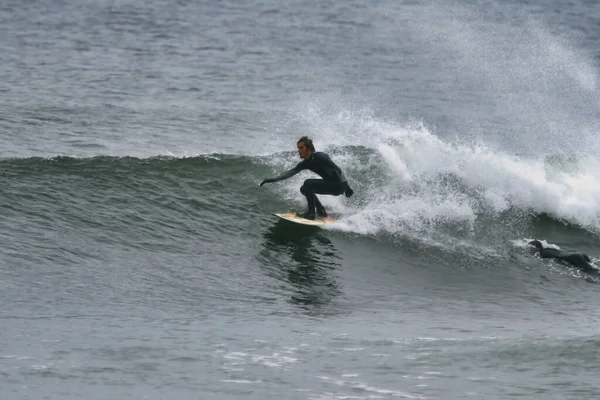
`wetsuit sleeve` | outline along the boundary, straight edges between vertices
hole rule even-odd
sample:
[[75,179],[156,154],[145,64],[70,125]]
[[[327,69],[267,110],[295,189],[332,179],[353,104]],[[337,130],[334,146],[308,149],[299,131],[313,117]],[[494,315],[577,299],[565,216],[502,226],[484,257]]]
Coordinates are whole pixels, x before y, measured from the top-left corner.
[[271,182],[274,182],[286,179],[291,177],[295,175],[304,169],[306,169],[306,164],[303,160],[302,162],[298,163],[295,167],[289,170],[282,173],[276,177],[270,179]]
[[347,181],[341,169],[332,161],[328,155],[324,153],[320,153],[319,158],[328,174],[343,184],[347,182]]

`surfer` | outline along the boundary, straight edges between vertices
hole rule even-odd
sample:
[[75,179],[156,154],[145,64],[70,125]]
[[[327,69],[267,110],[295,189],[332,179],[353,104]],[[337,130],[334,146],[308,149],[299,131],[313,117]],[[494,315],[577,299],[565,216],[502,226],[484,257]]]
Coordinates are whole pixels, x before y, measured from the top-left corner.
[[580,253],[566,253],[558,249],[552,248],[544,248],[542,244],[539,240],[533,240],[528,243],[537,248],[539,251],[541,258],[552,258],[560,260],[572,265],[588,273],[597,273],[600,271],[592,265],[590,257],[588,255]]
[[327,213],[324,207],[319,200],[316,194],[324,194],[338,196],[342,194],[349,198],[354,194],[345,177],[342,171],[330,158],[326,153],[320,152],[316,152],[312,140],[305,135],[298,140],[297,145],[298,154],[303,160],[293,168],[273,178],[264,179],[260,184],[261,187],[266,183],[270,183],[290,178],[303,170],[307,169],[319,175],[322,179],[306,179],[300,189],[300,192],[306,197],[308,205],[308,210],[304,213],[298,215],[304,218],[314,220],[315,218],[315,207],[317,214],[321,217],[327,217]]

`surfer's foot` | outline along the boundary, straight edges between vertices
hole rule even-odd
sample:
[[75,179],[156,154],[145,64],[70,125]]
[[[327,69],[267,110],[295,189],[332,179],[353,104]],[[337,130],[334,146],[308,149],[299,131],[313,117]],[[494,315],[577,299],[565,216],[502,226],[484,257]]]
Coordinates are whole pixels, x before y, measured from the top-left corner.
[[307,212],[303,213],[297,213],[297,217],[298,215],[299,217],[311,220],[314,220],[315,218],[315,213],[313,212]]
[[324,218],[328,217],[328,215],[325,209],[323,207],[322,209],[318,209],[317,211],[317,215],[320,217]]

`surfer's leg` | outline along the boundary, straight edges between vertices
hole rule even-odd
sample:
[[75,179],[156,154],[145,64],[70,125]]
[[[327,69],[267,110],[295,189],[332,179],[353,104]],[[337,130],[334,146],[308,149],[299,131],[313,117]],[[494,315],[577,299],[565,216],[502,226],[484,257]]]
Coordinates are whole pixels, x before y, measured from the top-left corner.
[[308,208],[307,215],[315,215],[315,206],[319,214],[327,214],[323,206],[317,198],[316,194],[339,195],[343,193],[343,188],[339,182],[326,181],[322,179],[306,179],[303,185],[300,189],[301,193],[304,194],[307,200]]
[[316,195],[314,195],[316,210],[317,214],[321,217],[327,217],[327,213],[324,206],[323,206]]
[[340,182],[327,181],[322,179],[307,179],[304,183],[304,187],[315,194],[333,195],[337,196],[343,194],[343,188]]
[[[318,200],[313,189],[313,184],[309,181],[315,181],[318,179],[308,179],[304,181],[304,184],[300,187],[300,191],[306,198],[306,202],[308,205],[308,210],[302,216],[309,219],[315,219],[315,204]],[[321,202],[318,203],[321,204]]]
[[579,268],[583,271],[589,273],[596,273],[599,271],[592,266],[590,262],[588,262],[589,258],[586,255],[577,253],[572,253],[570,254],[562,254],[555,258],[557,258]]

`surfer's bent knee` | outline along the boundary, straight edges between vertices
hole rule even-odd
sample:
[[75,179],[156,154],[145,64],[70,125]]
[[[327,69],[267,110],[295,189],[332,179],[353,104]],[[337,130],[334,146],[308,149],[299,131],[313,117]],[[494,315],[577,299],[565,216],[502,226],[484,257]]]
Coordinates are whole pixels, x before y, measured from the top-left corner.
[[310,180],[308,179],[306,179],[303,184],[300,188],[300,192],[304,195],[306,195],[306,193],[310,186]]

